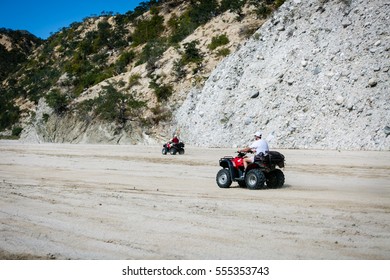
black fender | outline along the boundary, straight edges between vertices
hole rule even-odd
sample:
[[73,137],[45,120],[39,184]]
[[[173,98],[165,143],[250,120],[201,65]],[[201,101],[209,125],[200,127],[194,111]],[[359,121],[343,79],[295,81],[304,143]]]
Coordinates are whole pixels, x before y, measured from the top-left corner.
[[220,166],[229,170],[232,180],[237,177],[237,171],[234,166],[232,160],[228,158],[221,158],[219,162]]
[[252,169],[260,169],[263,173],[267,173],[271,171],[273,169],[269,166],[265,165],[261,162],[256,162],[249,164],[247,167],[246,172]]
[[262,169],[262,165],[257,162],[256,162],[249,164],[246,169],[246,172],[252,169]]

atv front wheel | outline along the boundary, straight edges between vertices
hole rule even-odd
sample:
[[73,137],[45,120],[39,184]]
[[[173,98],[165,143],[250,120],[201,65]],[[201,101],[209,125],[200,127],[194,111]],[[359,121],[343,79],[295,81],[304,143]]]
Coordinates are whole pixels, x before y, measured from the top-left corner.
[[280,188],[284,185],[285,179],[283,172],[279,169],[275,169],[275,170],[268,173],[266,177],[267,177],[266,183],[267,187],[272,188]]
[[257,169],[253,169],[249,171],[248,172],[245,177],[245,181],[246,185],[249,189],[260,189],[264,187],[264,184],[266,180],[264,173],[261,170]]
[[217,174],[216,179],[217,185],[221,188],[229,188],[232,183],[232,181],[229,170],[227,169],[221,169]]
[[167,148],[164,147],[162,150],[162,154],[165,155],[167,154]]
[[176,155],[177,151],[177,149],[175,148],[171,148],[169,152],[170,152],[171,155]]

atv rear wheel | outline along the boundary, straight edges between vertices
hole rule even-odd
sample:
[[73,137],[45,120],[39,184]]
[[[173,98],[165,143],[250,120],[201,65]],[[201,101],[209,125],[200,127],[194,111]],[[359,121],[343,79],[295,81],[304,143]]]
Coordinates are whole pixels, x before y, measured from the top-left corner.
[[177,151],[177,149],[175,148],[171,148],[169,152],[170,152],[171,155],[176,155]]
[[229,188],[232,183],[232,181],[230,173],[228,169],[221,169],[217,174],[216,179],[217,185],[221,188]]
[[264,187],[264,184],[266,180],[266,178],[264,174],[261,170],[257,169],[253,169],[249,171],[248,172],[245,177],[245,181],[246,185],[249,189],[260,189]]
[[182,155],[186,152],[185,151],[184,149],[180,149],[179,152],[180,155]]
[[267,177],[266,181],[267,187],[272,188],[280,188],[284,185],[285,179],[285,177],[281,169],[276,169],[275,170],[268,173],[266,177]]

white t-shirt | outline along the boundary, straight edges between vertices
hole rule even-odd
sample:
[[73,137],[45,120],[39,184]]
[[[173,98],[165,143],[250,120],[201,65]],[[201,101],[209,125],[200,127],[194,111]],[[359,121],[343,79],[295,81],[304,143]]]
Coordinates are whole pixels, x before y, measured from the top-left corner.
[[262,139],[257,139],[259,140],[254,141],[250,147],[251,149],[255,149],[256,150],[255,154],[257,155],[262,152],[265,155],[267,155],[269,151],[269,149],[268,145],[266,141]]

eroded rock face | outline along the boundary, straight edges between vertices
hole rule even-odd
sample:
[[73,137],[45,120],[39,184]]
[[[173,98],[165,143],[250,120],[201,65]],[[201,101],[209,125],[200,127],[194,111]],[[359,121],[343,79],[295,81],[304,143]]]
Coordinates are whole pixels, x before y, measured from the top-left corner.
[[390,144],[388,129],[390,125],[390,91],[389,87],[390,47],[389,25],[390,21],[390,3],[382,0],[364,1],[302,1],[287,1],[273,17],[242,47],[223,61],[210,76],[203,89],[193,89],[175,115],[175,128],[180,129],[182,138],[194,145],[226,147],[246,145],[251,140],[253,133],[260,129],[272,138],[271,147],[293,148],[348,149],[389,150]]
[[140,127],[138,123],[127,122],[124,127],[114,123],[105,123],[91,118],[82,120],[76,114],[67,114],[63,116],[56,116],[42,98],[39,102],[36,111],[35,116],[30,124],[22,131],[21,140],[25,142],[36,143],[46,142],[67,143],[91,143],[114,144],[156,144],[156,140],[148,136]]

